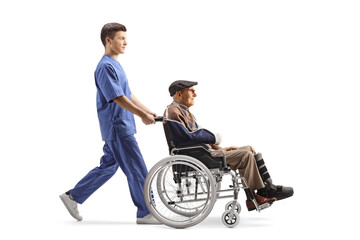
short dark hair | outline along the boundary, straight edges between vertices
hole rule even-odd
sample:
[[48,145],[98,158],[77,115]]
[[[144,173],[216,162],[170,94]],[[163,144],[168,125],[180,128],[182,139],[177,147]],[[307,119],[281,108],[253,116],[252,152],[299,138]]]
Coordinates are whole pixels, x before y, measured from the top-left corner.
[[106,40],[105,42],[106,37],[108,37],[111,39],[113,39],[117,31],[122,31],[126,32],[126,27],[123,25],[118,23],[112,22],[113,23],[108,23],[104,25],[101,31],[101,40],[105,48],[106,44]]

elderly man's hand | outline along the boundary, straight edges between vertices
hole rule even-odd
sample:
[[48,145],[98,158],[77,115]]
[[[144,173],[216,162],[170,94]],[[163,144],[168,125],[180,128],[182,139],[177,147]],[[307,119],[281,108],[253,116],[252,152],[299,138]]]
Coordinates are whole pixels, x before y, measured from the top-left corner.
[[230,151],[238,149],[239,148],[235,146],[231,146],[226,148],[225,147],[225,151]]
[[231,146],[229,147],[221,148],[219,149],[225,152],[235,150],[239,148],[235,146]]
[[227,147],[224,148],[219,146],[220,145],[212,144],[211,147],[216,150],[220,150],[224,152],[225,152],[238,149],[239,148],[235,146]]

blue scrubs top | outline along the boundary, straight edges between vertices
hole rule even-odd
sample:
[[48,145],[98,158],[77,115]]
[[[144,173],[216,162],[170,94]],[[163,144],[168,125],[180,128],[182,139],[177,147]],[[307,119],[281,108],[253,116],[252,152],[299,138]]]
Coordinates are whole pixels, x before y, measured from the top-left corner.
[[95,81],[97,89],[97,109],[102,137],[103,141],[110,141],[115,140],[115,136],[123,137],[137,133],[136,131],[134,115],[130,112],[122,108],[112,101],[115,98],[121,96],[125,96],[130,100],[131,91],[129,87],[128,81],[124,71],[120,64],[115,59],[108,55],[104,55],[97,66],[95,73]]

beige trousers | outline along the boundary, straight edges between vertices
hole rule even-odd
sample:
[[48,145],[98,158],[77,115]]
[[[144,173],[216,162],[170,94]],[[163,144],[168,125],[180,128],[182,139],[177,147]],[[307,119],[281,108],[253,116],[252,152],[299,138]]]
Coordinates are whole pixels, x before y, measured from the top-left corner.
[[[260,189],[265,187],[257,167],[256,160],[254,156],[256,153],[254,149],[250,146],[245,146],[237,149],[225,152],[227,165],[233,170],[238,170],[240,175],[245,178],[251,190],[255,190]],[[213,155],[217,157],[222,156],[220,153],[214,153]]]

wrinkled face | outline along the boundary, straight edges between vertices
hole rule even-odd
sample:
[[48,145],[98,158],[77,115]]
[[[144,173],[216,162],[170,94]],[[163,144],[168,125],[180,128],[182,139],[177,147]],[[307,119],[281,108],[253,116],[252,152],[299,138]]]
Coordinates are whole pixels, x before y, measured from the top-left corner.
[[197,95],[193,86],[192,87],[184,89],[181,91],[179,91],[179,96],[180,100],[179,102],[185,106],[189,108],[190,107],[194,105],[194,99]]
[[111,39],[107,37],[106,40],[106,41],[109,45],[110,49],[112,53],[117,55],[120,54],[124,54],[125,52],[125,48],[127,44],[126,37],[126,32],[122,31],[117,31],[113,39]]

